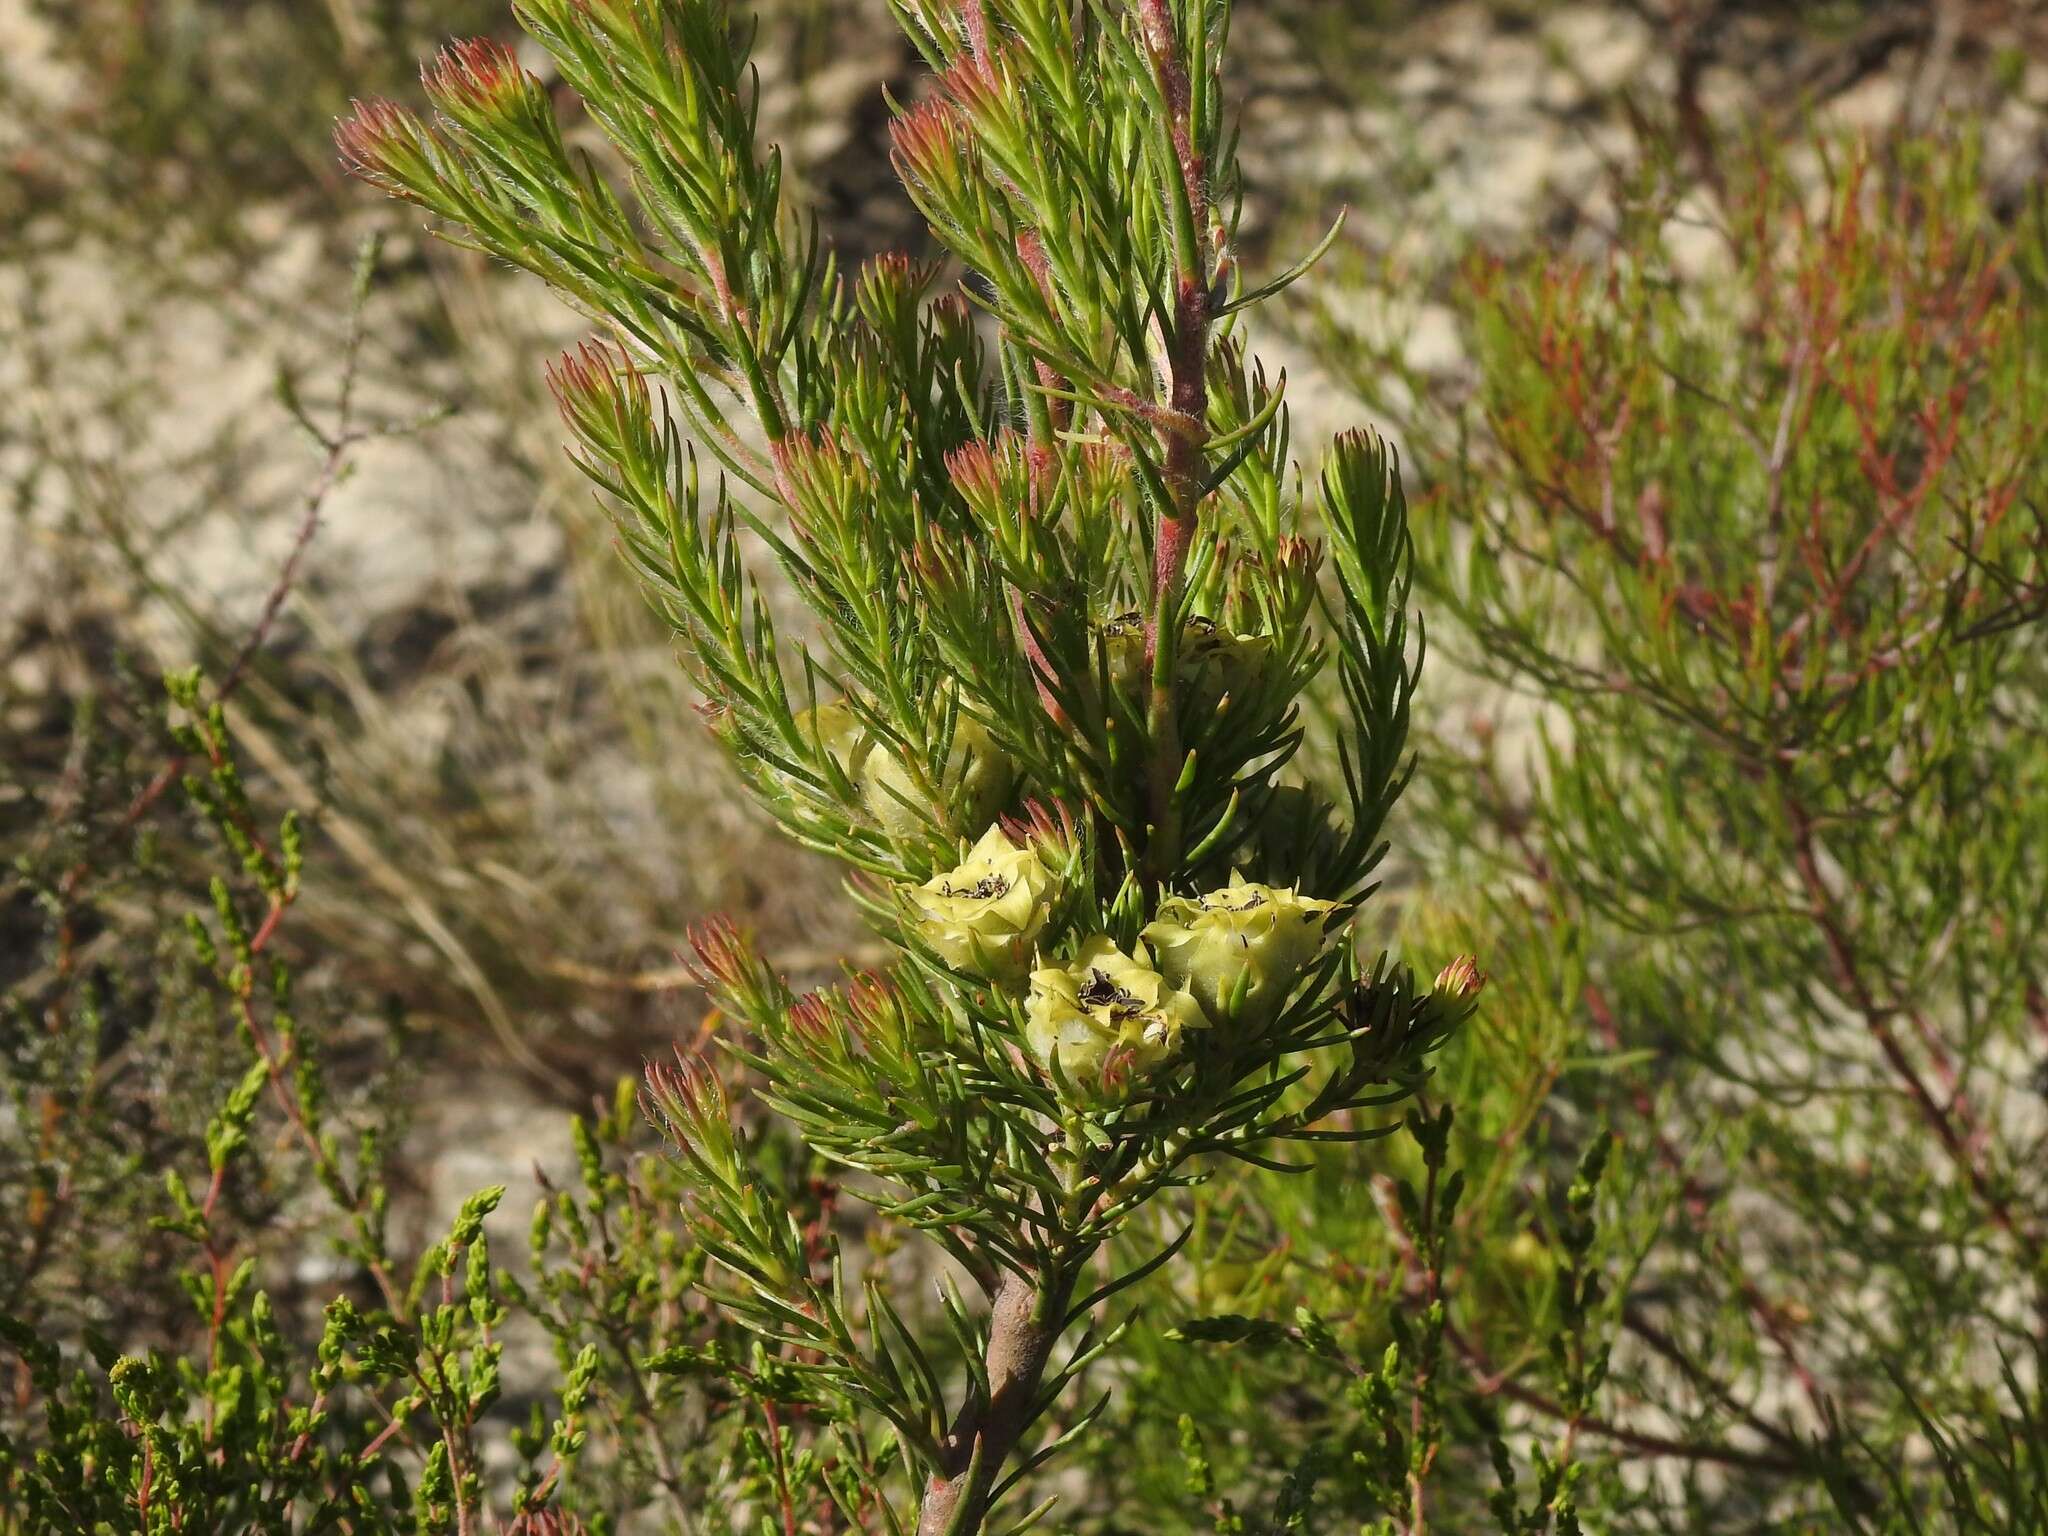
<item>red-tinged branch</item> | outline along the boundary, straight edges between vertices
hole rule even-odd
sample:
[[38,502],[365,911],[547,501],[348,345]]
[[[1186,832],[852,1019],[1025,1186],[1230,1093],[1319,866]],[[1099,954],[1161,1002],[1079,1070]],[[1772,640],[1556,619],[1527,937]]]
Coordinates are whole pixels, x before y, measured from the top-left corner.
[[1811,1473],[1811,1459],[1797,1454],[1754,1451],[1715,1442],[1682,1439],[1641,1430],[1595,1415],[1574,1414],[1553,1399],[1492,1368],[1483,1350],[1448,1323],[1444,1334],[1478,1377],[1474,1387],[1481,1396],[1499,1395],[1553,1419],[1575,1424],[1577,1429],[1648,1456],[1714,1464],[1783,1476]]
[[[1050,309],[1056,302],[1057,292],[1049,260],[1042,241],[1035,229],[1025,228],[1018,232],[1014,243],[1020,260],[1029,272]],[[1046,394],[1046,408],[1055,433],[1065,428],[1071,418],[1071,403],[1061,397],[1068,388],[1068,381],[1044,359],[1034,359],[1034,371]],[[1053,444],[1040,440],[1035,425],[1032,430],[1031,451],[1034,471],[1045,472],[1049,479],[1053,464]]]
[[[1792,1475],[1811,1471],[1810,1460],[1793,1449],[1783,1454],[1747,1450],[1713,1441],[1688,1440],[1641,1430],[1597,1415],[1574,1412],[1547,1395],[1516,1380],[1509,1372],[1496,1367],[1481,1345],[1447,1320],[1443,1336],[1474,1376],[1473,1388],[1481,1396],[1501,1396],[1572,1427],[1576,1432],[1590,1434],[1649,1456],[1737,1467],[1777,1475]],[[1380,1202],[1402,1261],[1404,1281],[1411,1294],[1424,1295],[1424,1261],[1407,1226],[1391,1198]]]
[[1198,234],[1206,227],[1203,164],[1193,144],[1192,88],[1167,0],[1139,0],[1138,13],[1141,30],[1156,71],[1169,114],[1169,125]]
[[1994,1185],[1970,1140],[1958,1126],[1954,1112],[1940,1103],[1906,1053],[1891,1018],[1904,1010],[1885,1004],[1875,995],[1862,971],[1837,910],[1834,895],[1821,873],[1811,821],[1805,810],[1788,792],[1782,796],[1794,837],[1793,860],[1841,993],[1860,1015],[1886,1063],[1993,1224],[2010,1236],[2031,1262],[2041,1255],[2041,1237],[2019,1219],[2005,1195]]
[[[1162,622],[1177,611],[1183,574],[1195,532],[1207,473],[1206,441],[1207,405],[1206,368],[1212,315],[1209,278],[1200,256],[1210,234],[1205,164],[1194,143],[1191,84],[1167,0],[1139,0],[1138,20],[1169,113],[1169,126],[1195,246],[1195,263],[1176,273],[1175,315],[1166,350],[1171,408],[1182,421],[1163,431],[1162,477],[1170,500],[1155,529],[1153,587],[1146,656],[1156,663]],[[1147,785],[1151,822],[1145,858],[1146,883],[1156,887],[1168,877],[1180,854],[1181,822],[1176,792],[1182,765],[1170,664],[1162,683],[1157,666],[1148,709],[1151,740]]]
[[1056,674],[1028,620],[1023,594],[1012,586],[1009,591],[1012,620],[1030,670],[1035,690],[1042,707],[1055,726],[1063,727],[1068,724],[1068,717],[1058,700],[1054,687]]
[[1197,266],[1177,272],[1174,326],[1167,348],[1171,405],[1189,430],[1164,432],[1164,477],[1173,505],[1162,521],[1155,544],[1155,595],[1162,598],[1176,590],[1192,536],[1206,468],[1204,445],[1207,418],[1206,367],[1211,316],[1209,275],[1200,265],[1200,250],[1210,236],[1206,165],[1194,142],[1191,83],[1167,0],[1140,0],[1138,11],[1141,29],[1168,109],[1170,131],[1197,253]]
[[[1664,1127],[1650,1092],[1641,1081],[1633,1081],[1627,1091],[1631,1107],[1648,1131],[1660,1161],[1675,1179],[1698,1232],[1709,1233],[1710,1197]],[[1743,1271],[1742,1258],[1714,1238],[1716,1252],[1730,1270],[1741,1299],[1777,1347],[1817,1412],[1822,1411],[1822,1390],[1783,1323],[1781,1310],[1758,1290]],[[1624,1309],[1624,1324],[1757,1430],[1781,1444],[1797,1444],[1793,1435],[1739,1405],[1730,1389],[1710,1377],[1678,1349],[1677,1344],[1632,1309]],[[1526,826],[1488,762],[1479,768],[1481,782],[1493,799],[1501,828],[1516,848],[1531,879],[1548,893],[1555,883],[1554,870],[1530,837]],[[1582,1002],[1608,1049],[1619,1054],[1625,1047],[1619,1023],[1601,987],[1589,981],[1581,991]],[[1561,920],[1554,899],[1544,902],[1543,915],[1554,928]]]
[[1161,603],[1176,593],[1194,533],[1207,469],[1205,451],[1207,410],[1206,365],[1210,319],[1208,288],[1199,275],[1180,274],[1175,331],[1168,358],[1171,374],[1170,403],[1175,419],[1163,427],[1164,452],[1162,475],[1173,504],[1169,513],[1160,520],[1155,539],[1154,602]]
[[990,72],[991,37],[985,10],[981,0],[963,0],[960,12],[971,58],[984,73]]
[[[1678,1370],[1701,1393],[1719,1403],[1749,1427],[1785,1451],[1796,1454],[1802,1447],[1802,1442],[1796,1433],[1767,1419],[1743,1403],[1731,1387],[1711,1374],[1687,1353],[1676,1339],[1633,1307],[1624,1307],[1622,1317],[1623,1327]],[[1811,1383],[1811,1377],[1801,1370],[1802,1380]]]
[[[1817,1413],[1824,1414],[1823,1394],[1784,1323],[1782,1308],[1763,1295],[1747,1277],[1741,1256],[1716,1237],[1708,1237],[1722,1263],[1727,1266],[1741,1300],[1778,1349]],[[1660,1161],[1675,1180],[1698,1233],[1709,1235],[1710,1198],[1687,1159],[1664,1128],[1649,1089],[1638,1080],[1630,1085],[1628,1095],[1632,1109],[1648,1130]],[[1582,991],[1582,999],[1609,1050],[1619,1053],[1625,1048],[1619,1026],[1602,990],[1590,982]],[[1646,1323],[1639,1324],[1632,1314],[1625,1314],[1625,1325],[1659,1348]],[[1751,1417],[1752,1426],[1764,1430],[1765,1421]],[[1688,1364],[1674,1354],[1670,1357],[1684,1369]],[[1723,1399],[1734,1407],[1731,1395]]]

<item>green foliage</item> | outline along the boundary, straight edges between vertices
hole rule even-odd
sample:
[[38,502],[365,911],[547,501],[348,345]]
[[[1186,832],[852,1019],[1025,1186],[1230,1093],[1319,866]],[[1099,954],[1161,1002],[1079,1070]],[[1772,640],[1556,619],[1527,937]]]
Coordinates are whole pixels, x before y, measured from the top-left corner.
[[[162,713],[132,677],[116,673],[98,697],[52,725],[47,756],[30,750],[26,734],[9,763],[5,838],[14,855],[0,902],[1,1062],[0,1197],[13,1215],[0,1234],[0,1310],[63,1331],[111,1323],[147,1329],[184,1310],[145,1283],[165,1263],[168,1240],[149,1226],[164,1161],[213,1110],[244,1070],[239,1052],[193,1024],[209,1012],[179,927],[188,896],[169,856],[186,832],[176,817],[138,798],[170,745],[152,716]],[[267,1198],[250,1205],[256,1216],[272,1205]]]
[[[203,1039],[199,1017],[221,1021],[242,1062],[198,1128],[156,1128],[151,1179],[130,1154],[105,1173],[95,1161],[61,1164],[69,1116],[94,1124],[91,1104],[59,1100],[43,1149],[63,1181],[31,1221],[0,1339],[19,1360],[28,1413],[0,1428],[0,1528],[12,1531],[566,1531],[584,1528],[560,1507],[587,1452],[598,1449],[575,1506],[598,1532],[637,1510],[665,1504],[692,1530],[687,1505],[712,1490],[757,1485],[769,1459],[722,1377],[709,1390],[675,1376],[675,1361],[725,1358],[746,1345],[693,1295],[706,1261],[667,1222],[678,1192],[671,1163],[645,1149],[632,1081],[622,1082],[610,1112],[574,1125],[581,1186],[549,1191],[536,1211],[524,1275],[496,1264],[484,1226],[505,1192],[494,1186],[465,1201],[442,1238],[414,1255],[392,1247],[383,1137],[375,1120],[338,1102],[279,944],[305,875],[305,837],[291,812],[266,830],[244,784],[221,704],[193,671],[169,679],[173,714],[164,734],[188,801],[214,836],[225,869],[181,931],[196,987],[173,1021]],[[183,1319],[114,1310],[74,1319],[50,1254],[69,1255],[60,1215],[92,1232],[103,1220],[161,1234],[163,1246],[144,1249],[177,1283],[110,1266],[141,1292],[176,1291]],[[283,1245],[268,1227],[287,1194],[297,1221],[320,1225],[348,1287],[315,1313],[300,1296],[269,1291],[262,1276]],[[505,1339],[535,1325],[553,1343],[558,1385],[512,1423],[502,1402]],[[105,1180],[107,1211],[72,1210],[90,1176]]]

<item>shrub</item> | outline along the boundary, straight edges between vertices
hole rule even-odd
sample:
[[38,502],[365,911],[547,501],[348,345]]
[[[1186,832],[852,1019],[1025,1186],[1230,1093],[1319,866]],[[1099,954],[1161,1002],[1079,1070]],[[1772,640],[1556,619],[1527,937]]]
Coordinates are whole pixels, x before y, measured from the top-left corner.
[[[2048,591],[2040,223],[2000,217],[1967,138],[1897,141],[1882,151],[1825,137],[1726,156],[1718,195],[1655,171],[1627,190],[1613,244],[1592,256],[1477,257],[1458,285],[1472,383],[1407,413],[1431,492],[1418,524],[1418,566],[1461,667],[1498,688],[1438,716],[1416,839],[1445,896],[1461,867],[1469,896],[1423,920],[1439,934],[1481,933],[1506,963],[1485,1032],[1541,1043],[1544,1077],[1504,1113],[1467,1116],[1476,1138],[1529,1114],[1563,1128],[1611,1122],[1639,1179],[1594,1259],[1610,1293],[1600,1331],[1613,1363],[1590,1437],[1661,1469],[1612,1490],[1615,1529],[2039,1530],[2043,1519],[2041,1257],[2048,1212],[2039,1153],[2048,764],[2042,709]],[[1501,1310],[1457,1319],[1482,1391],[1551,1390],[1517,1362],[1542,1343]],[[1532,1209],[1512,1183],[1505,1202],[1468,1202],[1475,1301]]]

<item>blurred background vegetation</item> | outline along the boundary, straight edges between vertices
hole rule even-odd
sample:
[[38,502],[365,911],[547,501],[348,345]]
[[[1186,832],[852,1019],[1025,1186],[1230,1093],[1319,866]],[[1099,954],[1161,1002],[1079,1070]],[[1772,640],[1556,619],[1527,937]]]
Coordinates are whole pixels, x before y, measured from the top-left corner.
[[[449,35],[513,35],[502,0],[0,0],[0,889],[0,985],[6,992],[0,1171],[0,1311],[132,1337],[175,1336],[152,1173],[187,1149],[244,1061],[197,998],[179,938],[212,873],[190,815],[159,783],[179,752],[161,729],[161,673],[194,660],[237,680],[230,715],[258,805],[302,810],[317,866],[286,939],[349,1111],[390,1139],[402,1222],[437,1227],[470,1187],[571,1161],[560,1119],[701,1021],[675,952],[690,920],[732,912],[796,979],[829,977],[864,941],[830,875],[738,809],[663,640],[617,565],[603,517],[566,465],[540,365],[582,332],[579,320],[341,178],[329,132],[351,96],[412,95],[419,61]],[[1717,221],[1814,206],[1861,144],[1874,184],[1929,200],[1928,164],[1969,167],[1938,227],[2008,255],[2011,389],[2039,392],[2048,17],[2018,1],[1244,0],[1235,45],[1252,202],[1249,264],[1272,265],[1348,206],[1345,237],[1260,347],[1288,369],[1299,441],[1371,418],[1408,447],[1411,501],[1442,535],[1424,617],[1448,639],[1423,685],[1421,776],[1392,833],[1390,940],[1428,957],[1472,947],[1497,981],[1489,1022],[1447,1067],[1470,1109],[1466,1158],[1501,1196],[1480,1209],[1469,1287],[1502,1336],[1467,1342],[1503,1372],[1555,1302],[1540,1218],[1513,1194],[1562,1177],[1597,1128],[1644,1107],[1683,1168],[1661,1168],[1649,1139],[1609,1257],[1621,1269],[1714,1168],[1692,1154],[1714,1135],[1668,1101],[1675,1078],[1615,1068],[1701,1056],[1717,1016],[1671,983],[1735,974],[1743,954],[1695,959],[1628,994],[1657,1024],[1607,1033],[1584,1007],[1587,975],[1619,974],[1615,899],[1503,900],[1517,847],[1570,836],[1537,764],[1541,658],[1502,666],[1498,614],[1455,573],[1491,510],[1463,476],[1530,468],[1515,431],[1563,434],[1506,286],[1549,263],[1578,263],[1612,307],[1552,319],[1583,337],[1641,337],[1669,319],[1612,284],[1615,259],[1644,282],[1718,299]],[[1246,1177],[1203,1192],[1189,1278],[1121,1364],[1129,1436],[1165,1438],[1135,1461],[1118,1438],[1095,1487],[1135,1481],[1154,1530],[1189,1528],[1174,1416],[1214,1411],[1238,1427],[1213,1449],[1226,1478],[1277,1487],[1308,1439],[1344,1433],[1344,1405],[1288,1356],[1194,1358],[1165,1329],[1189,1313],[1357,1316],[1345,1358],[1372,1358],[1381,1214],[1335,1159],[1307,1180]],[[918,89],[882,0],[759,0],[765,122],[847,260],[923,239],[886,169],[886,97]],[[1627,1453],[1603,1465],[1614,1511],[1691,1508],[1699,1530],[1835,1528],[1818,1493],[1785,1516],[1746,1482],[1628,1470]],[[253,1192],[237,1219],[312,1294],[333,1277],[294,1255],[306,1191],[288,1178]],[[2011,827],[2041,813],[2040,755],[1989,690],[2000,751],[1973,765],[2031,785]],[[2007,909],[2001,965],[2024,1015],[2043,914]],[[1755,1309],[1717,1294],[1703,1314],[1643,1315],[1633,1348]],[[1783,368],[1732,298],[1713,319],[1730,358]],[[2022,432],[2015,526],[2042,514],[2039,454]],[[1736,1353],[1743,1377],[1787,1377],[1740,1357],[1804,1326],[1789,1306]],[[1667,1438],[1725,1431],[1727,1404],[1665,1415]],[[2039,697],[2041,642],[2031,640],[1997,686]],[[1740,1139],[1790,1162],[1781,1125],[1748,1116]],[[1938,1298],[1893,1298],[1901,1327],[1943,1321]],[[1711,460],[1721,427],[1709,413],[1677,448]],[[1631,1392],[1653,1401],[1672,1380],[1623,1360]],[[1630,931],[1712,920],[1677,900]],[[1623,886],[1642,871],[1604,865],[1574,878]],[[1838,1364],[1858,1343],[1830,1336],[1810,1347]]]

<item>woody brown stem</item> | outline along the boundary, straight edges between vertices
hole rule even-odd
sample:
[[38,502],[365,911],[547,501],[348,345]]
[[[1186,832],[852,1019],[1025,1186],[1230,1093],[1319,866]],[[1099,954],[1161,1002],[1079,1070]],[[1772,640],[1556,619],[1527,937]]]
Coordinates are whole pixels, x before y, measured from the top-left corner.
[[916,1536],[973,1536],[981,1530],[998,1476],[1030,1424],[1041,1382],[1064,1319],[1073,1282],[1069,1275],[1034,1281],[1006,1272],[995,1297],[985,1360],[988,1394],[969,1396],[941,1445],[941,1471],[929,1480],[920,1507]]

